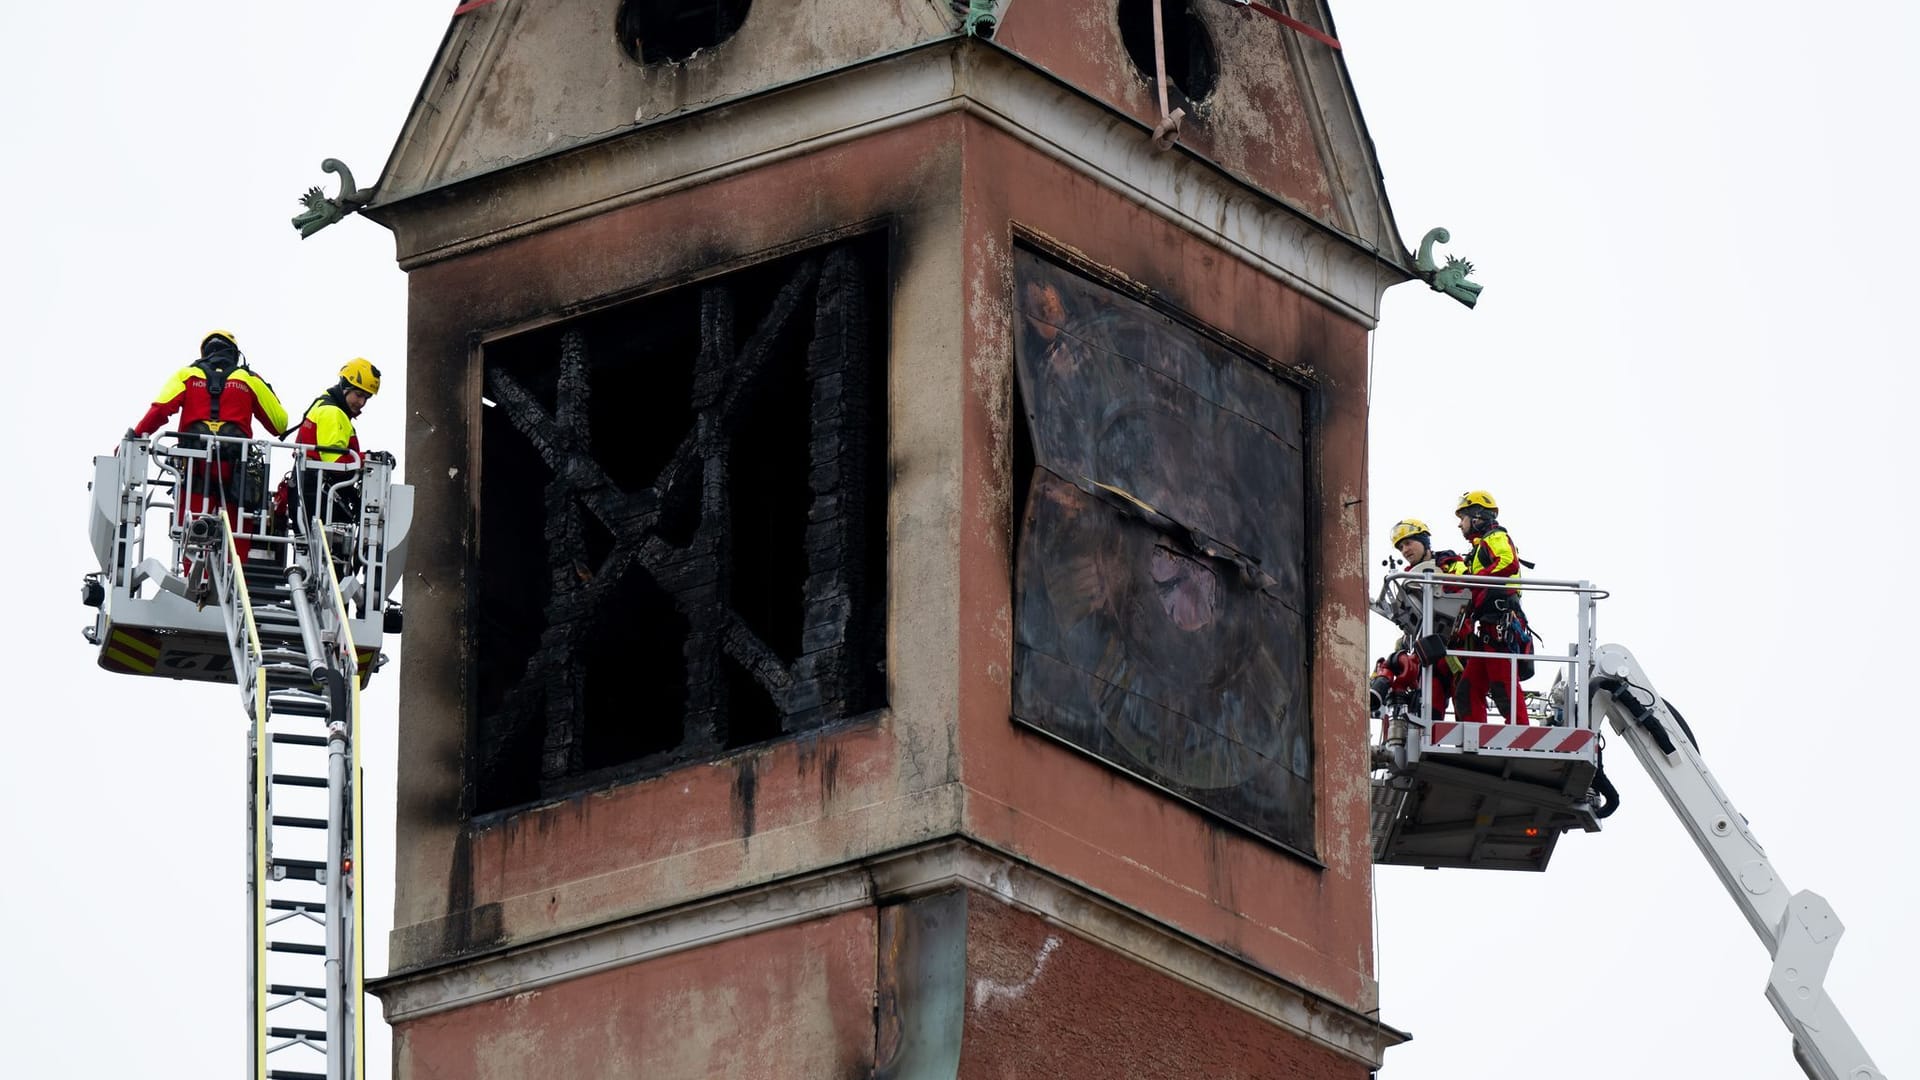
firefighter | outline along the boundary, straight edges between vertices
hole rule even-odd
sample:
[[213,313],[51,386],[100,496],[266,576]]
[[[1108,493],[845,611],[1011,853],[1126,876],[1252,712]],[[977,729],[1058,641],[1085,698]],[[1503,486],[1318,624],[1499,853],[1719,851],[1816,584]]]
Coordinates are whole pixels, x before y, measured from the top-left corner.
[[[304,456],[313,461],[358,465],[362,457],[353,422],[380,388],[380,370],[365,358],[353,358],[340,369],[338,381],[309,405],[294,437],[295,443],[309,447]],[[335,513],[357,513],[357,490],[353,488],[354,474],[327,472],[326,476]],[[302,469],[297,492],[301,505],[316,506],[315,494],[322,478],[322,469]],[[292,493],[284,483],[277,504]]]
[[[1423,646],[1420,631],[1423,586],[1406,583],[1401,587],[1392,619],[1403,631],[1392,655],[1377,662],[1371,688],[1383,703],[1393,694],[1411,695],[1419,687],[1421,667],[1432,667],[1435,692],[1430,720],[1444,719],[1447,701],[1451,698],[1463,664],[1456,658],[1442,655],[1442,644],[1453,634],[1460,602],[1454,595],[1463,591],[1458,587],[1443,587],[1435,598],[1433,633]],[[1405,561],[1409,572],[1463,573],[1464,561],[1455,551],[1433,551],[1430,528],[1420,519],[1403,519],[1392,528],[1390,542]]]
[[[1463,535],[1471,545],[1463,572],[1474,576],[1518,578],[1523,563],[1509,534],[1498,520],[1499,507],[1490,492],[1475,490],[1462,494],[1455,514]],[[1473,589],[1462,629],[1462,646],[1468,650],[1520,654],[1531,653],[1531,634],[1521,610],[1517,590],[1485,585]],[[1456,713],[1462,722],[1485,722],[1487,697],[1491,694],[1502,717],[1513,723],[1529,724],[1517,683],[1532,675],[1531,661],[1519,661],[1517,672],[1513,661],[1483,657],[1465,659],[1465,669],[1456,694]]]
[[289,430],[286,412],[270,384],[250,369],[231,330],[212,330],[200,342],[200,359],[176,372],[154,397],[152,405],[128,433],[129,437],[147,437],[159,431],[178,412],[181,448],[208,450],[208,457],[188,459],[182,475],[187,492],[176,500],[176,520],[183,523],[188,517],[210,512],[212,505],[221,507],[235,536],[236,551],[244,560],[251,544],[242,534],[239,510],[258,495],[243,490],[245,446],[227,439],[252,439],[255,417],[276,438]]

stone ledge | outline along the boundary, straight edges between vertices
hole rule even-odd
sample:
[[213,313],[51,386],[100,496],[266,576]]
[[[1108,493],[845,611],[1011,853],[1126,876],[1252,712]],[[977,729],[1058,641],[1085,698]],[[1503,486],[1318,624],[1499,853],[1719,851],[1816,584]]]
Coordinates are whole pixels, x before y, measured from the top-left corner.
[[1160,924],[1147,920],[1088,890],[1000,852],[966,840],[950,839],[837,867],[494,953],[374,980],[368,988],[382,999],[388,1023],[400,1024],[606,970],[857,908],[898,902],[957,887],[988,895],[1269,1021],[1348,1058],[1378,1068],[1386,1049],[1409,1038],[1373,1017],[1302,988]]

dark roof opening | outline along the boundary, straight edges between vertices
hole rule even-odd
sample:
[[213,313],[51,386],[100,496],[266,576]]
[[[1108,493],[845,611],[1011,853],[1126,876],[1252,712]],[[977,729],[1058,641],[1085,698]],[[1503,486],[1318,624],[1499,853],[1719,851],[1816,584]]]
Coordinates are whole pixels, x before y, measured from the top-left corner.
[[623,0],[619,7],[616,33],[623,48],[632,59],[648,64],[686,61],[697,51],[723,43],[739,30],[751,5],[751,0]]
[[[1188,107],[1205,100],[1213,91],[1217,82],[1217,65],[1212,46],[1203,24],[1191,9],[1189,0],[1162,0],[1166,67],[1170,105]],[[1118,0],[1117,16],[1123,43],[1134,64],[1150,85],[1155,81],[1155,66],[1152,0]]]

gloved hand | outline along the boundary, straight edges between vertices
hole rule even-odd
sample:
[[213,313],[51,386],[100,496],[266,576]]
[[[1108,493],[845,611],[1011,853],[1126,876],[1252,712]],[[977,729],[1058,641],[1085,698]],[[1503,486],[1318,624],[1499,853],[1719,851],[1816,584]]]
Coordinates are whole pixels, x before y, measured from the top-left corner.
[[1444,639],[1438,635],[1428,635],[1415,642],[1413,651],[1421,666],[1431,666],[1446,655],[1446,644]]

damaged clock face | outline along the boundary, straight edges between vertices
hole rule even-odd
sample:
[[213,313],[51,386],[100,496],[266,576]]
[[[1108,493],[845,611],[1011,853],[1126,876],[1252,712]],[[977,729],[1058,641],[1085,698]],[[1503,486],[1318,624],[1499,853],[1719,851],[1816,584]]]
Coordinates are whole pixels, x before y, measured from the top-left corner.
[[1304,392],[1252,360],[1141,303],[1022,250],[1016,254],[1016,357],[1020,392],[1034,459],[1017,539],[1014,717],[1226,819],[1305,854],[1313,853],[1312,745],[1309,707]]

